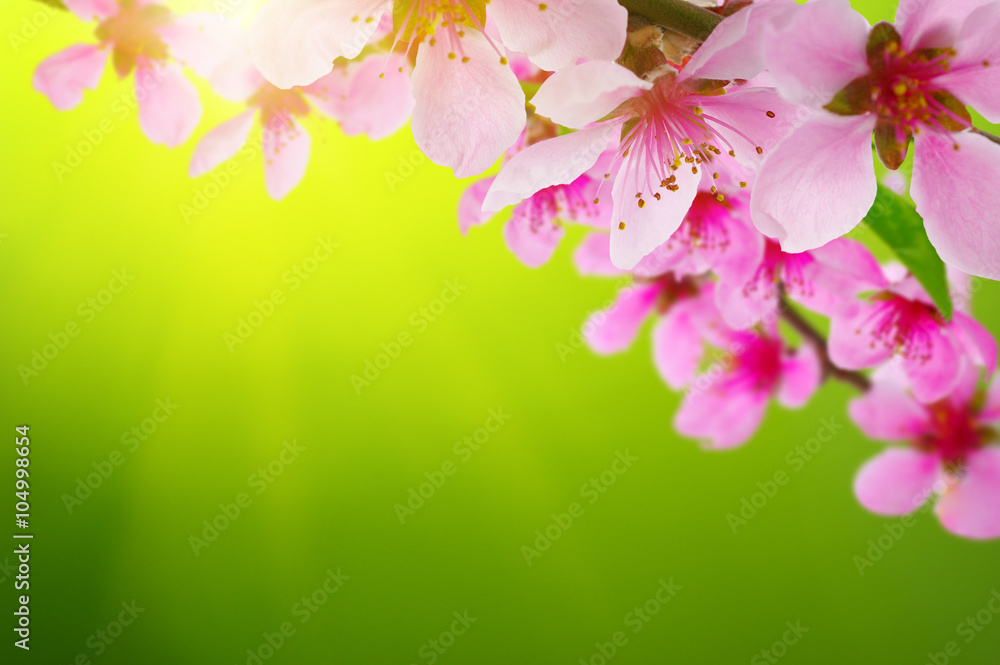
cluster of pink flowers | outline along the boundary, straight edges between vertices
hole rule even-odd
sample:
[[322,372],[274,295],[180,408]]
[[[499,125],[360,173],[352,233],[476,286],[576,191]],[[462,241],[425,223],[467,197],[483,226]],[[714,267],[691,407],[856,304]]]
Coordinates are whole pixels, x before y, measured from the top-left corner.
[[[631,279],[613,306],[587,320],[583,336],[596,352],[607,355],[628,349],[652,315],[653,363],[669,388],[685,393],[673,426],[715,450],[739,446],[754,436],[772,400],[787,409],[805,406],[826,379],[844,379],[862,391],[848,409],[857,426],[872,439],[898,443],[862,467],[854,486],[861,505],[883,515],[906,514],[933,495],[942,524],[956,534],[972,538],[1000,538],[1000,450],[996,444],[1000,407],[996,341],[969,313],[970,276],[1000,279],[1000,141],[973,127],[971,108],[993,123],[1000,121],[1000,0],[900,0],[896,21],[872,26],[844,0],[719,0],[700,10],[711,28],[699,37],[663,19],[682,0],[659,0],[667,11],[659,18],[630,14],[626,0],[269,0],[247,30],[209,15],[176,16],[151,0],[64,0],[81,19],[97,21],[97,45],[75,45],[40,64],[34,83],[60,109],[73,108],[101,77],[109,51],[120,78],[135,70],[136,86],[151,87],[140,103],[140,126],[152,141],[174,147],[191,136],[200,118],[199,98],[181,66],[208,80],[219,96],[246,103],[246,111],[204,135],[193,154],[191,176],[203,174],[233,156],[260,123],[268,193],[279,200],[303,177],[309,157],[309,137],[299,120],[314,110],[338,120],[345,132],[383,138],[409,121],[415,142],[428,157],[460,177],[479,176],[501,161],[497,174],[472,183],[458,205],[463,234],[513,205],[503,236],[512,253],[532,269],[547,263],[574,224],[587,230],[573,257],[581,275]],[[864,244],[846,237],[877,201],[876,157],[895,176],[893,188],[907,185],[930,242],[946,265],[956,311],[946,317],[917,277],[896,264],[880,265]],[[810,321],[818,316],[829,319],[828,339]]]

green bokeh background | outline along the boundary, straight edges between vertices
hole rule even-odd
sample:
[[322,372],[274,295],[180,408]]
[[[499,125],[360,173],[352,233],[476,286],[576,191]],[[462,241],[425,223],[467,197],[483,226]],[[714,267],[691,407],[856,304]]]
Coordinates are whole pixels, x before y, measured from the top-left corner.
[[[843,415],[850,388],[830,384],[801,412],[772,409],[755,440],[732,453],[706,453],[671,430],[678,397],[664,388],[653,368],[647,334],[626,354],[604,359],[582,349],[562,358],[556,348],[617,290],[614,282],[577,277],[568,242],[545,268],[528,271],[505,250],[497,221],[462,237],[454,213],[463,184],[427,161],[406,172],[399,163],[417,154],[408,130],[380,143],[342,136],[333,122],[309,118],[314,153],[304,183],[280,204],[265,196],[260,158],[237,159],[242,171],[188,224],[178,210],[213,180],[185,176],[194,141],[172,151],[146,142],[133,115],[121,120],[108,109],[129,87],[107,71],[100,87],[72,112],[58,113],[30,85],[33,68],[47,55],[90,36],[90,27],[59,13],[16,49],[9,40],[41,6],[20,0],[0,5],[3,142],[0,259],[3,318],[0,426],[32,426],[32,651],[14,649],[8,628],[2,661],[69,665],[80,652],[97,664],[238,663],[289,619],[297,630],[266,663],[427,663],[418,650],[449,627],[457,610],[478,620],[437,661],[444,664],[579,663],[620,629],[629,636],[613,663],[745,663],[782,636],[787,620],[809,628],[782,663],[923,663],[952,639],[962,648],[954,663],[997,663],[1000,620],[965,643],[955,626],[984,607],[1000,580],[1000,543],[967,542],[947,533],[926,513],[861,577],[854,562],[890,523],[859,508],[850,490],[854,473],[880,446],[864,439]],[[585,513],[530,567],[519,549],[576,500]],[[26,386],[16,370],[70,321],[81,323],[81,333]],[[246,342],[230,352],[223,336],[277,287],[288,297]],[[725,518],[780,469],[792,479],[735,535]],[[393,508],[448,459],[459,469],[402,525]],[[349,380],[404,330],[415,339],[359,396]],[[189,540],[242,491],[254,500],[208,547],[195,554]],[[351,579],[304,624],[292,616],[292,607],[339,567]],[[636,635],[625,626],[625,617],[670,578],[684,588]],[[109,116],[115,129],[60,182],[51,165]],[[126,461],[70,513],[62,497],[116,449]],[[830,418],[847,425],[797,473],[784,458]],[[145,611],[99,657],[86,642],[134,599]],[[580,487],[610,466],[618,450],[639,458],[593,505],[581,498]],[[76,309],[122,268],[135,280],[88,324]],[[132,453],[121,435],[153,414],[156,399],[169,397],[180,408]],[[294,439],[306,449],[258,496],[247,480]],[[294,292],[282,278],[327,236],[340,247]],[[452,447],[480,427],[496,407],[511,417],[467,462]],[[439,296],[448,279],[467,288],[421,333],[410,319]],[[0,455],[5,532],[13,532],[13,453]],[[1000,330],[995,284],[980,290],[975,310],[995,333]],[[237,112],[239,106],[210,100],[196,137]],[[15,602],[12,578],[0,568],[0,605],[9,627]],[[892,2],[855,2],[873,20],[892,17]],[[393,191],[386,174],[405,176]],[[4,545],[0,566],[15,559]]]

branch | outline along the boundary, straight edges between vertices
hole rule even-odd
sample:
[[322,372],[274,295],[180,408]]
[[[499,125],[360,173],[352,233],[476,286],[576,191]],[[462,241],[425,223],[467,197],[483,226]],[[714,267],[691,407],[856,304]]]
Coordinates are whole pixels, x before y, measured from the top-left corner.
[[814,346],[819,354],[823,367],[824,378],[832,378],[853,386],[862,392],[867,392],[871,387],[871,382],[868,377],[858,372],[845,370],[835,366],[830,359],[828,350],[827,341],[821,333],[817,330],[782,296],[779,303],[780,316],[797,332]]
[[996,143],[1000,144],[1000,137],[994,135],[990,133],[984,131],[977,128],[972,128],[972,132],[980,135]]
[[724,18],[708,10],[683,0],[619,0],[620,4],[626,8],[630,13],[642,16],[652,23],[659,25],[696,40],[703,42]]
[[66,6],[62,0],[37,0],[41,3],[57,9],[63,10],[67,10]]

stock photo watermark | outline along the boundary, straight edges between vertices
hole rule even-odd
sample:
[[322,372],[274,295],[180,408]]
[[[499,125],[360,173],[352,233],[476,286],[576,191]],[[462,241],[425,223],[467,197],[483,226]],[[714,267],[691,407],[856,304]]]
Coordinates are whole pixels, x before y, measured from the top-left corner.
[[90,464],[94,470],[83,477],[76,477],[73,493],[63,493],[61,498],[68,514],[72,514],[75,509],[79,507],[101,487],[127,459],[126,453],[134,453],[157,432],[160,426],[168,420],[179,407],[168,397],[156,399],[154,408],[149,416],[121,434],[120,441],[124,447],[124,452],[117,448],[111,451],[106,457]]
[[816,434],[787,452],[784,459],[790,470],[779,469],[770,477],[756,483],[758,490],[741,499],[738,511],[726,513],[726,520],[734,535],[741,528],[746,526],[777,494],[781,487],[786,486],[794,475],[799,472],[817,455],[822,451],[824,444],[829,443],[844,426],[834,417],[821,419],[821,426],[817,429]]
[[[660,579],[654,592],[647,600],[636,606],[624,616],[623,622],[632,635],[639,633],[676,595],[683,587],[675,583],[672,577],[667,580]],[[629,635],[624,631],[616,631],[610,637],[608,642],[595,642],[595,651],[586,658],[579,658],[578,665],[606,665],[612,661],[620,651],[624,647],[629,643]]]
[[803,635],[809,631],[809,628],[802,626],[801,620],[797,620],[793,623],[787,620],[785,624],[787,628],[782,634],[780,640],[775,640],[768,648],[763,649],[753,656],[750,660],[750,665],[763,665],[766,663],[773,665],[776,663],[788,653],[789,648],[797,644]]
[[455,278],[446,280],[439,296],[420,307],[408,317],[409,329],[401,331],[387,343],[383,341],[380,345],[380,351],[370,358],[365,359],[363,371],[350,375],[350,384],[359,397],[363,389],[372,385],[402,354],[404,350],[412,345],[416,337],[424,333],[448,308],[468,288]]
[[447,629],[443,631],[435,638],[430,639],[418,648],[417,655],[428,665],[432,665],[450,648],[455,644],[457,638],[465,634],[469,627],[478,620],[474,617],[470,617],[468,609],[460,613],[457,611],[452,614],[453,619]]
[[452,450],[459,460],[457,463],[450,458],[443,461],[439,468],[423,473],[426,480],[415,487],[409,487],[405,503],[395,503],[393,509],[401,524],[405,524],[406,519],[413,516],[419,510],[444,486],[448,478],[456,474],[461,464],[469,461],[511,417],[504,412],[502,407],[488,410],[488,416],[482,425],[453,445]]
[[188,541],[195,556],[200,556],[201,551],[209,547],[253,504],[254,496],[260,496],[280,477],[289,466],[294,463],[306,448],[293,439],[291,442],[283,441],[281,453],[265,466],[258,469],[247,478],[247,486],[255,491],[253,496],[247,492],[239,492],[230,503],[218,503],[219,512],[211,518],[203,520],[200,535],[189,535]]
[[[519,548],[529,568],[535,559],[539,558],[551,548],[552,544],[560,539],[585,512],[583,504],[579,502],[571,502],[564,513],[551,513],[551,522],[542,529],[536,529],[533,546],[523,545]],[[597,502],[617,480],[621,476],[626,473],[639,458],[632,455],[627,448],[624,452],[616,451],[613,463],[595,477],[591,478],[580,487],[579,494],[591,505]]]
[[309,255],[294,264],[282,274],[281,281],[288,287],[287,292],[281,288],[275,288],[262,300],[254,300],[252,310],[246,315],[237,318],[235,330],[223,332],[222,338],[231,354],[244,343],[268,320],[273,316],[278,308],[286,302],[287,295],[296,291],[317,271],[322,264],[329,260],[339,245],[331,241],[329,235],[325,238],[317,238],[317,244]]
[[124,269],[114,270],[106,288],[80,302],[76,309],[76,315],[81,318],[71,320],[54,332],[50,332],[47,336],[48,341],[40,347],[32,348],[30,361],[18,365],[17,371],[25,387],[52,363],[81,332],[84,326],[93,322],[135,278]]

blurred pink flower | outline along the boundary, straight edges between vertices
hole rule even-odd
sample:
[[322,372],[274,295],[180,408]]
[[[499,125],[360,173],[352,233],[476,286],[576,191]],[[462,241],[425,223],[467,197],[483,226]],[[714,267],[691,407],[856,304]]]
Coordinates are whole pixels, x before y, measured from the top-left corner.
[[201,118],[201,106],[195,87],[184,77],[180,65],[186,65],[204,75],[218,63],[220,51],[216,48],[214,30],[223,21],[209,14],[192,14],[176,17],[163,5],[146,0],[67,0],[66,7],[83,21],[97,21],[96,34],[99,44],[76,44],[44,60],[37,68],[33,80],[34,88],[46,96],[58,110],[70,110],[82,101],[84,89],[96,89],[110,52],[117,75],[122,78],[135,71],[135,96],[139,109],[139,122],[143,131],[152,142],[174,147],[182,143],[190,136]]
[[911,513],[935,494],[941,495],[934,508],[942,524],[951,532],[969,538],[983,539],[1000,537],[1000,447],[991,444],[997,441],[996,423],[1000,422],[1000,382],[995,377],[985,392],[978,389],[978,371],[966,363],[947,397],[932,404],[921,404],[907,390],[906,380],[897,369],[889,365],[876,373],[874,387],[868,394],[852,401],[849,410],[851,417],[866,435],[878,441],[909,441],[910,448],[891,447],[865,464],[858,473],[854,486],[856,497],[865,508],[882,515],[903,515]]
[[208,76],[215,91],[227,99],[246,102],[248,110],[212,130],[202,138],[192,156],[189,173],[193,178],[207,173],[235,155],[246,142],[256,116],[262,129],[266,189],[275,201],[283,198],[302,180],[310,158],[310,136],[297,118],[305,117],[315,108],[339,121],[346,134],[367,133],[371,139],[385,138],[405,124],[413,105],[409,79],[402,72],[408,65],[401,56],[372,56],[358,63],[340,67],[308,86],[281,89],[268,82],[257,70],[248,52],[245,32],[239,29],[230,41],[226,55]]
[[855,300],[831,316],[829,351],[832,362],[841,368],[852,370],[874,367],[892,358],[897,361],[907,377],[917,398],[928,403],[943,399],[952,393],[967,365],[972,364],[986,368],[990,374],[996,369],[997,347],[992,335],[980,323],[961,311],[955,311],[951,322],[946,322],[916,279],[908,275],[864,298]]

